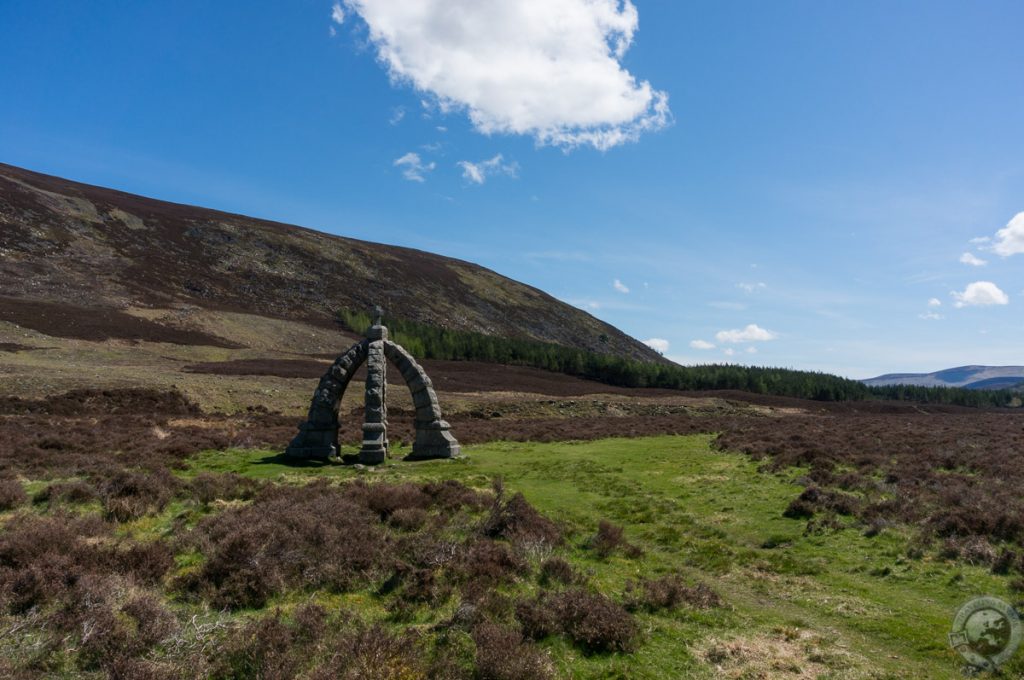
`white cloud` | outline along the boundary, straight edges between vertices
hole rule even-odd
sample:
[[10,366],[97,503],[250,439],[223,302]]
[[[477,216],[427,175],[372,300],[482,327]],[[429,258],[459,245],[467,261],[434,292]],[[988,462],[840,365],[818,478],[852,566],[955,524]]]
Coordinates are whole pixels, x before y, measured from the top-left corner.
[[339,2],[335,2],[332,6],[331,15],[331,20],[335,23],[339,25],[343,24],[345,20],[345,14],[344,10]]
[[979,258],[972,253],[968,252],[964,252],[959,259],[960,262],[968,265],[978,267],[987,265],[987,261]]
[[515,178],[518,172],[518,166],[516,162],[505,163],[502,154],[498,154],[491,159],[475,163],[467,161],[460,161],[456,164],[463,170],[463,178],[472,183],[483,184],[489,176],[503,175]]
[[369,27],[370,38],[394,81],[412,84],[417,90],[430,94],[441,112],[466,111],[476,130],[485,134],[501,133],[531,135],[541,144],[571,148],[587,145],[603,150],[637,139],[643,133],[663,128],[672,121],[666,94],[622,68],[621,60],[632,43],[640,15],[630,0],[343,0],[348,9],[359,14]]
[[942,303],[940,299],[934,297],[929,299],[927,303],[929,307],[939,307],[943,304]]
[[333,38],[337,35],[337,31],[335,27],[335,26],[332,25],[328,27],[329,35],[332,39]]
[[615,279],[613,283],[614,289],[619,292],[627,295],[630,291],[630,289],[618,279]]
[[393,165],[402,169],[402,174],[408,181],[425,182],[425,174],[435,169],[436,163],[432,162],[424,164],[418,153],[410,152],[395,160]]
[[732,348],[726,348],[723,350],[723,354],[727,356],[732,356],[735,354],[735,350]]
[[980,237],[976,237],[969,240],[970,244],[981,245],[986,244],[991,241],[991,237],[987,236],[982,236]]
[[648,346],[658,352],[664,354],[668,352],[670,344],[668,340],[660,338],[651,338],[642,342]]
[[754,324],[749,324],[742,330],[736,329],[719,331],[715,336],[717,341],[721,343],[738,343],[764,341],[774,340],[778,337],[776,333],[762,328]]
[[737,284],[737,287],[749,294],[765,289],[767,287],[765,283],[761,282],[756,283],[741,283]]
[[699,339],[690,342],[689,345],[691,348],[699,350],[707,350],[714,349],[716,345],[706,341]]
[[1005,227],[997,232],[995,236],[996,241],[992,247],[992,250],[1003,257],[1007,257],[1015,254],[1024,253],[1024,212],[1020,212],[1013,217]]
[[1009,297],[992,282],[984,281],[969,283],[963,292],[951,292],[955,300],[954,307],[961,308],[967,306],[978,306],[1005,305],[1009,303]]
[[927,320],[940,320],[944,318],[944,316],[936,312],[932,311],[928,311],[918,315],[920,319]]
[[389,119],[389,124],[393,126],[398,125],[404,118],[406,114],[406,109],[402,106],[396,106],[392,111],[391,115]]

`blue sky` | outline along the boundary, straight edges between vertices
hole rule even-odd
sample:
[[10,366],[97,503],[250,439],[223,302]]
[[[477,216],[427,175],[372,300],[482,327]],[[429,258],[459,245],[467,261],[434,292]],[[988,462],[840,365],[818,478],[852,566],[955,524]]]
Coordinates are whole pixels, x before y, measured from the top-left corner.
[[639,338],[666,341],[666,354],[682,362],[736,362],[795,367],[865,377],[892,371],[928,371],[963,364],[1024,364],[1024,271],[1024,176],[1024,4],[1017,1],[699,2],[584,0],[346,0],[215,2],[50,2],[0,3],[0,161],[146,195],[285,221],[353,237],[420,248],[480,263],[571,302]]

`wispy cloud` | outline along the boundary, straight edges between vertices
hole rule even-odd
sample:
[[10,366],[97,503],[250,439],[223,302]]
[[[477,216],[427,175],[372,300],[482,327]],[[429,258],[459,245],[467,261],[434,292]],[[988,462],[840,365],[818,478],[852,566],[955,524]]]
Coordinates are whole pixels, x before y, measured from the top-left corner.
[[920,319],[927,320],[940,320],[944,318],[944,316],[936,312],[932,311],[928,311],[922,313],[918,315]]
[[929,307],[938,307],[942,306],[942,301],[934,297],[929,299],[927,303]]
[[629,294],[630,290],[622,281],[616,278],[613,282],[613,288],[617,291],[624,294]]
[[419,155],[414,152],[409,152],[394,161],[393,166],[401,168],[403,177],[408,180],[418,182],[424,182],[426,174],[434,170],[436,166],[435,162],[424,163]]
[[519,167],[516,162],[505,163],[502,154],[498,154],[492,158],[476,163],[465,161],[460,161],[456,164],[462,169],[464,179],[471,183],[480,185],[484,184],[488,177],[499,176],[517,177]]
[[406,113],[406,110],[404,106],[397,106],[392,109],[391,115],[388,121],[390,125],[395,126],[399,124],[405,117]]
[[768,286],[762,282],[755,283],[738,283],[736,287],[749,294],[751,294],[764,289]]
[[715,348],[717,346],[714,344],[701,339],[692,340],[689,344],[691,348],[699,350],[710,350]]
[[639,13],[631,0],[495,0],[458,3],[456,12],[449,0],[418,0],[412,3],[389,0],[344,0],[345,7],[361,16],[369,28],[369,36],[395,83],[408,83],[429,96],[440,111],[466,111],[475,129],[484,134],[503,133],[533,136],[540,144],[564,147],[592,146],[602,151],[639,138],[641,134],[666,127],[672,120],[667,94],[638,79],[621,65],[638,27]]
[[964,252],[959,259],[960,262],[971,266],[979,267],[987,265],[987,261],[980,258],[969,252]]
[[338,25],[342,25],[345,20],[345,13],[343,8],[339,2],[335,2],[332,6],[330,18],[331,17],[332,22]]
[[958,308],[969,306],[982,306],[1005,305],[1009,303],[1009,296],[995,284],[988,281],[977,281],[967,285],[964,291],[951,293],[955,301],[954,306]]

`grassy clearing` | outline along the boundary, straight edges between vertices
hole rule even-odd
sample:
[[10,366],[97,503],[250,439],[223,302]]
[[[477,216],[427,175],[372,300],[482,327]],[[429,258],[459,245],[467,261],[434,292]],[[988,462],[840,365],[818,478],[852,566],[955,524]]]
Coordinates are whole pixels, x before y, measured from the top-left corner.
[[[959,678],[960,661],[945,642],[950,623],[960,604],[979,594],[992,594],[1012,601],[1004,579],[985,570],[935,559],[906,557],[910,531],[890,529],[868,539],[859,526],[837,524],[809,530],[807,521],[782,517],[783,510],[802,489],[794,480],[801,473],[765,474],[746,456],[712,452],[708,435],[551,444],[501,443],[469,447],[466,458],[459,461],[389,464],[373,471],[331,466],[290,467],[271,451],[245,450],[203,454],[193,459],[187,477],[202,471],[232,472],[289,484],[320,477],[350,479],[359,476],[391,482],[454,479],[482,488],[501,476],[509,490],[522,492],[540,511],[567,524],[571,544],[582,547],[604,518],[625,526],[628,540],[643,548],[645,556],[635,560],[616,555],[602,561],[580,547],[569,559],[607,593],[623,592],[628,580],[676,571],[708,583],[724,596],[727,607],[705,611],[684,609],[670,614],[640,616],[646,642],[632,655],[584,656],[559,638],[545,643],[565,676],[586,678],[771,677],[830,677]],[[373,598],[359,593],[344,597],[345,604],[377,619]],[[151,520],[138,529],[149,536],[162,528]],[[173,510],[164,515],[164,530],[170,532]],[[1018,660],[1007,671],[1018,674],[1023,667]]]

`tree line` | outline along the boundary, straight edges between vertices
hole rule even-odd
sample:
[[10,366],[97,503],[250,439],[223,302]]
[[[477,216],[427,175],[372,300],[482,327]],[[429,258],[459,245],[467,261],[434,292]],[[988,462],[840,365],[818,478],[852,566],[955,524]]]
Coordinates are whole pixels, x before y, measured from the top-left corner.
[[[386,322],[392,338],[415,356],[428,359],[465,360],[527,366],[624,387],[645,387],[693,391],[712,390],[738,390],[761,394],[825,401],[854,401],[876,399],[911,401],[922,403],[982,407],[1020,406],[1021,391],[1013,389],[989,390],[969,390],[961,388],[907,386],[868,386],[860,382],[825,373],[780,368],[717,364],[689,366],[641,361],[576,349],[557,344],[528,339],[499,337],[476,332],[455,330],[405,319],[387,317]],[[368,313],[341,309],[337,316],[341,325],[351,331],[361,333],[373,323]]]

